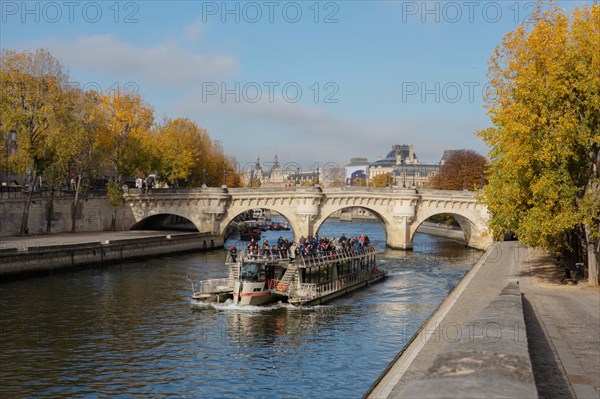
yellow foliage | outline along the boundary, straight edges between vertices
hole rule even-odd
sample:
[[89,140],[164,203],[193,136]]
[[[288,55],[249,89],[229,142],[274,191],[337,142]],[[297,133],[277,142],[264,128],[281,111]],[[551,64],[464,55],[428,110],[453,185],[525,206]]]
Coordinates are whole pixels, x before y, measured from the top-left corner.
[[600,207],[588,199],[598,177],[598,155],[600,151],[600,37],[600,5],[585,6],[569,16],[553,4],[546,9],[539,3],[530,23],[519,27],[505,36],[491,58],[488,76],[494,96],[487,106],[494,126],[477,133],[491,147],[488,174],[489,183],[485,189],[485,197],[492,216],[491,224],[495,232],[515,231],[522,241],[556,250],[569,249],[568,237],[577,229],[579,238],[584,228],[597,231],[600,220]]

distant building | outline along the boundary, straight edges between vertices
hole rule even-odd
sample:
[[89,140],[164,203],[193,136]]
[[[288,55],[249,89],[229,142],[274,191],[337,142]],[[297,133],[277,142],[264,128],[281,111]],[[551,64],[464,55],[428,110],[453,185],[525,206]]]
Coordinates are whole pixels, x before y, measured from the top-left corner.
[[250,187],[251,183],[261,187],[288,187],[305,182],[327,185],[331,184],[336,180],[343,180],[344,172],[341,172],[337,166],[327,166],[313,170],[303,171],[298,164],[286,164],[284,168],[281,165],[276,154],[273,162],[267,162],[262,165],[258,155],[255,163],[246,168],[242,173],[242,181],[245,186]]
[[451,157],[453,155],[459,151],[461,150],[444,150],[443,155],[440,162],[440,165],[445,165],[447,162]]
[[420,163],[413,145],[401,145],[395,144],[384,158],[378,157],[377,161],[371,162],[365,157],[353,157],[348,164],[340,166],[327,164],[314,170],[304,171],[297,165],[288,164],[282,167],[276,154],[273,162],[268,162],[262,165],[258,156],[255,163],[243,171],[242,178],[245,186],[250,186],[250,182],[260,182],[260,187],[292,187],[298,184],[318,184],[324,187],[339,186],[350,186],[356,184],[356,178],[371,180],[378,175],[385,174],[392,175],[395,187],[418,188],[428,187],[431,178],[438,173],[440,168],[456,150],[445,150],[440,162],[432,164]]
[[368,171],[369,163],[367,158],[360,158],[356,157],[351,159],[349,164],[345,165],[345,180],[346,186],[351,186],[356,184],[356,178],[367,179],[367,175]]
[[431,178],[438,173],[440,164],[424,164],[420,163],[412,145],[393,145],[391,151],[383,158],[379,157],[377,161],[368,164],[368,175],[370,179],[382,174],[388,174],[394,178],[394,186],[401,187],[412,187],[421,188],[427,186]]
[[265,164],[265,169],[261,164],[259,156],[257,156],[255,163],[245,169],[242,173],[242,181],[245,186],[251,186],[251,182],[254,184],[259,181],[261,187],[278,187],[286,185],[287,179],[287,173],[281,166],[278,160],[278,156],[276,154],[273,162]]

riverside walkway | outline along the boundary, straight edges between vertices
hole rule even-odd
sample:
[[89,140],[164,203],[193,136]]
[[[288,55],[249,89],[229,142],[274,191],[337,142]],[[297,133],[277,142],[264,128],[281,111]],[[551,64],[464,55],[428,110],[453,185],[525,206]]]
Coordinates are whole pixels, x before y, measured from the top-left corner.
[[515,242],[495,243],[459,284],[402,352],[397,357],[365,396],[369,398],[492,398],[600,398],[600,290],[583,282],[575,286],[561,285],[562,272],[545,253],[524,247]]
[[39,235],[31,235],[28,237],[16,236],[0,237],[0,249],[6,249],[15,248],[19,250],[24,250],[29,248],[55,246],[62,246],[119,240],[139,239],[164,236],[168,234],[173,236],[186,234],[185,232],[169,231],[139,230],[134,231],[113,231],[91,232],[62,233]]

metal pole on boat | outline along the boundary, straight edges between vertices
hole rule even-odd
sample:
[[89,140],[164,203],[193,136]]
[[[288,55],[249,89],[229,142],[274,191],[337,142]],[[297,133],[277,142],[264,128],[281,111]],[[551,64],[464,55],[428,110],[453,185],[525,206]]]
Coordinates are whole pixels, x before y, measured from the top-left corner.
[[188,273],[187,277],[188,281],[190,281],[192,288],[192,293],[195,294],[195,290],[194,281],[192,280],[190,275]]

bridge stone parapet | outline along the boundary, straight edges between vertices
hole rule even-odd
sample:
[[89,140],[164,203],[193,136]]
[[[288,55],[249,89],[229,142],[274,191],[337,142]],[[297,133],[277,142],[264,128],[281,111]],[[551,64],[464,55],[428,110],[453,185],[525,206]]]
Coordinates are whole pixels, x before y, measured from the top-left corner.
[[393,248],[411,249],[414,234],[421,223],[431,216],[444,213],[453,215],[463,229],[467,245],[483,249],[493,238],[486,224],[489,219],[486,206],[479,202],[473,192],[435,190],[355,188],[292,187],[288,188],[261,188],[245,189],[210,188],[175,190],[154,190],[148,193],[132,190],[125,195],[125,203],[122,208],[123,224],[132,226],[149,217],[162,214],[172,214],[187,218],[202,232],[224,234],[227,225],[243,212],[257,208],[269,209],[279,213],[288,220],[297,240],[302,236],[317,233],[327,218],[337,211],[350,207],[359,207],[369,210],[382,222],[386,235],[387,245]]

